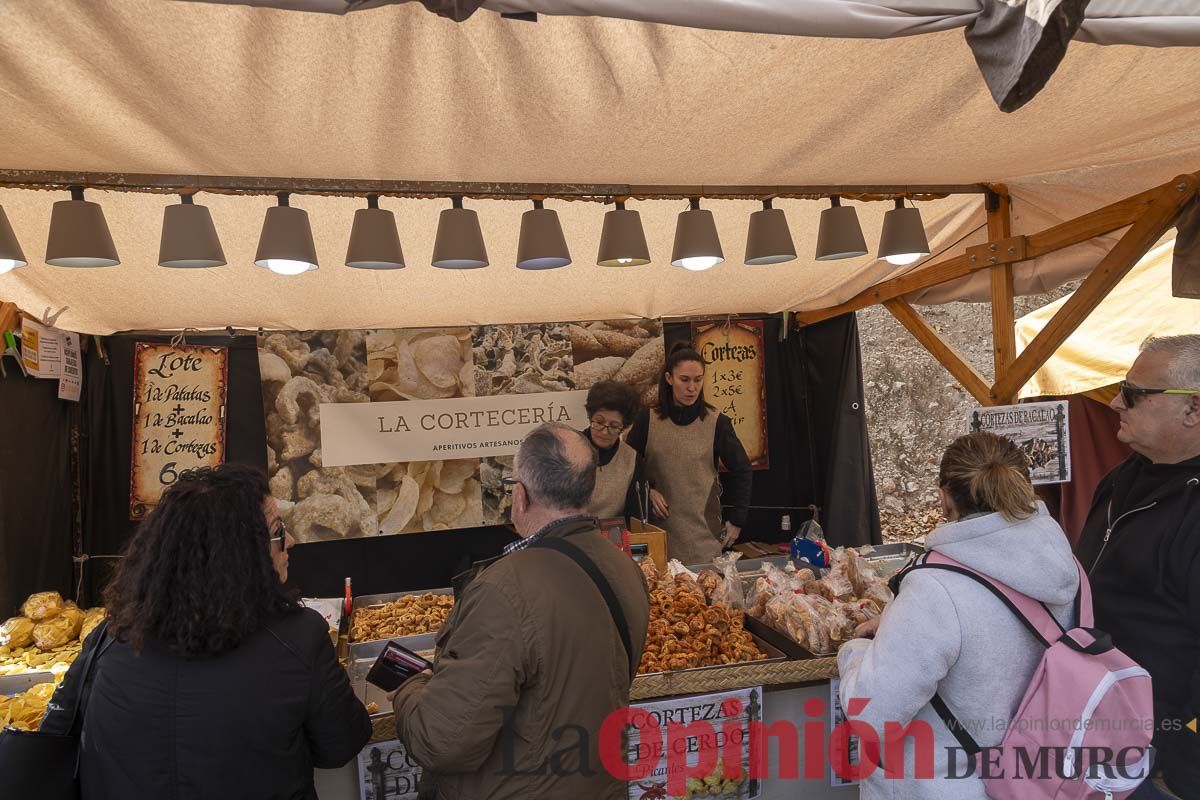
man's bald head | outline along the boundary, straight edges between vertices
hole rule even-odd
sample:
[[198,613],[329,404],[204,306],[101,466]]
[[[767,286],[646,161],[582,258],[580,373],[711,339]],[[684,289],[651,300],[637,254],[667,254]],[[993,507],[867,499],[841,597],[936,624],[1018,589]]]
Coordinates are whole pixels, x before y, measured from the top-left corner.
[[553,509],[566,512],[578,512],[587,508],[595,486],[597,466],[594,449],[581,433],[562,423],[546,423],[528,434],[521,444],[514,463],[514,475],[524,486],[534,501]]

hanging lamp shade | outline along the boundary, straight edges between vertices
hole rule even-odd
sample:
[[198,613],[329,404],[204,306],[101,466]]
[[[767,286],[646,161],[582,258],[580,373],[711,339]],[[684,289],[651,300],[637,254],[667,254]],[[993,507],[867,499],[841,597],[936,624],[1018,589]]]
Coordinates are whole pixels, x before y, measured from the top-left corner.
[[618,199],[615,210],[605,213],[597,261],[598,266],[622,267],[647,265],[651,261],[639,212],[625,209],[624,201]]
[[378,195],[368,195],[368,208],[356,210],[345,263],[350,268],[381,270],[404,268],[405,264],[393,212],[378,207]]
[[278,193],[279,205],[267,209],[255,259],[255,264],[278,274],[291,276],[318,269],[316,251],[307,213],[302,209],[290,207],[288,193]]
[[773,209],[771,199],[763,200],[763,209],[752,213],[749,221],[746,250],[744,262],[749,265],[767,265],[787,262],[797,259],[795,247],[783,209]]
[[167,206],[164,211],[158,262],[160,266],[172,268],[209,268],[227,264],[209,209],[204,206],[194,204],[192,195],[182,195],[180,203]]
[[534,200],[534,208],[522,214],[516,267],[527,270],[539,270],[559,268],[571,264],[571,259],[566,241],[557,214],[554,210],[544,208],[542,200]]
[[853,207],[840,205],[840,196],[835,195],[830,198],[831,206],[821,212],[815,258],[821,261],[851,258],[866,255],[868,251],[856,211]]
[[6,273],[16,268],[27,266],[27,260],[11,226],[2,206],[0,206],[0,274]]
[[453,197],[453,208],[443,210],[440,215],[436,236],[432,261],[434,267],[446,269],[473,269],[486,267],[489,263],[484,241],[477,214],[474,210],[463,208],[461,197]]
[[896,198],[894,208],[885,214],[880,240],[878,255],[894,265],[901,266],[911,264],[930,253],[929,245],[919,210],[914,207],[905,207],[903,198]]
[[699,198],[690,198],[690,208],[678,215],[672,255],[672,265],[695,271],[706,270],[722,262],[724,257],[712,212],[699,208]]
[[101,207],[96,203],[85,200],[82,187],[71,187],[72,199],[55,202],[53,206],[47,248],[46,263],[54,266],[88,268],[115,266],[120,263],[119,258]]

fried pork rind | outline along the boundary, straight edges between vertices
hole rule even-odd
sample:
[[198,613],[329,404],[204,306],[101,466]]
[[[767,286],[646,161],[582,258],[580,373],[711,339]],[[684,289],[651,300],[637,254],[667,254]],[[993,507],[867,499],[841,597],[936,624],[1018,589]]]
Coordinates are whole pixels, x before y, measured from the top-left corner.
[[270,488],[278,503],[280,516],[300,542],[378,534],[379,524],[373,509],[375,483],[357,480],[361,468],[323,467],[320,454],[320,404],[369,401],[365,333],[358,331],[308,331],[270,334],[260,341],[259,366],[266,418]]
[[63,599],[58,592],[39,592],[29,596],[21,608],[22,614],[37,623],[58,616],[62,611],[64,604]]
[[574,389],[574,363],[569,325],[557,323],[546,324],[479,326],[473,332],[475,396],[488,396],[569,390]]
[[35,624],[29,617],[14,617],[5,621],[0,627],[0,645],[13,649],[26,647],[32,643]]
[[453,609],[454,599],[452,595],[438,595],[428,593],[420,595],[406,595],[382,606],[358,609],[351,620],[350,641],[357,642],[422,634],[435,632],[440,628]]
[[711,580],[702,573],[699,581],[676,561],[669,564],[666,577],[661,577],[652,563],[644,559],[641,565],[650,590],[650,617],[645,648],[638,670],[638,674],[730,664],[765,659],[744,627],[743,612],[724,606],[707,604],[701,584]]

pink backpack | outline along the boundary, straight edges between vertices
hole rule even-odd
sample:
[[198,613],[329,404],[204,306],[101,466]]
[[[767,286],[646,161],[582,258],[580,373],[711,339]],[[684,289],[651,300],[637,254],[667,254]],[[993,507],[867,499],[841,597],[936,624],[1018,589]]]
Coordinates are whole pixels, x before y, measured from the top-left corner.
[[[988,752],[975,762],[988,796],[994,800],[1091,800],[1127,798],[1148,775],[1151,761],[1151,741],[1155,725],[1150,674],[1113,646],[1108,635],[1094,628],[1090,587],[1085,573],[1079,564],[1080,590],[1076,600],[1076,627],[1064,630],[1044,605],[937,552],[930,552],[907,569],[932,568],[957,572],[978,581],[1002,601],[1046,649],[999,747],[990,749],[992,766],[987,766]],[[967,752],[973,756],[982,750],[937,694],[931,704]]]

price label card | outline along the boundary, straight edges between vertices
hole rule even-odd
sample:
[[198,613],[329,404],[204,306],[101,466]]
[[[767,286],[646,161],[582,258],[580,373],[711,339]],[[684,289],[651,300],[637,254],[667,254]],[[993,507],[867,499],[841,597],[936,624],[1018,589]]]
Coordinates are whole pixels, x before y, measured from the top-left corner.
[[130,519],[141,519],[156,505],[164,490],[176,481],[181,473],[191,469],[223,463],[225,453],[228,348],[162,344],[139,342],[135,345],[134,368],[134,420],[130,502]]

